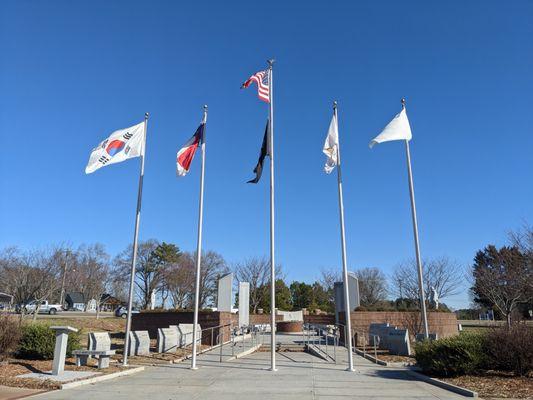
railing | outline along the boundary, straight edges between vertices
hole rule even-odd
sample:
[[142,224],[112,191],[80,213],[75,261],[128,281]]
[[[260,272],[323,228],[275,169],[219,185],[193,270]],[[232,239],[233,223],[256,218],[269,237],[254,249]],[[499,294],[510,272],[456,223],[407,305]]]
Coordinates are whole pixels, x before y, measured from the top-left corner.
[[[355,333],[358,337],[362,337],[363,347],[363,356],[366,356],[366,352],[367,342],[369,346],[373,346],[375,362],[378,363],[377,354],[377,349],[379,345],[379,335],[369,335],[365,332],[353,329],[351,329],[351,334],[347,336],[346,325],[338,323],[340,324],[319,325],[313,324],[304,324],[303,341],[305,345],[313,344],[315,349],[319,352],[325,353],[326,357],[331,357],[337,364],[337,347],[339,346],[340,338],[340,332],[344,331],[344,347],[346,347],[346,338],[349,337],[352,342],[352,353],[358,344],[355,341]],[[333,340],[333,356],[329,356],[328,347],[330,336]],[[324,338],[325,349],[322,349],[322,338]],[[373,338],[371,342],[367,339]]]

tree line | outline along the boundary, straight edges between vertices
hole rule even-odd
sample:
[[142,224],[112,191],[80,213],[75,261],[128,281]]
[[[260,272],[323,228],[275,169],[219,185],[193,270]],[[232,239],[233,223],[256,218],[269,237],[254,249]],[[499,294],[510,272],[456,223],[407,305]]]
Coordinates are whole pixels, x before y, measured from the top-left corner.
[[[98,310],[104,294],[108,293],[124,302],[127,300],[132,251],[131,245],[114,257],[109,256],[102,243],[75,247],[62,246],[25,251],[15,247],[7,247],[0,251],[0,291],[14,296],[15,303],[26,303],[31,300],[45,300],[58,301],[62,296],[62,291],[81,292],[86,300],[95,299]],[[524,315],[532,309],[533,289],[532,269],[533,235],[531,227],[526,226],[522,229],[511,233],[509,244],[500,248],[490,245],[477,252],[469,269],[446,257],[424,260],[423,282],[426,293],[435,290],[444,310],[448,309],[442,300],[465,290],[465,282],[469,282],[471,299],[476,308],[494,307],[499,316],[511,323],[512,315],[520,312]],[[195,253],[183,251],[175,244],[150,239],[139,243],[135,280],[135,304],[144,309],[157,307],[177,309],[192,309],[194,304],[195,264]],[[218,278],[229,272],[234,272],[236,281],[250,282],[250,311],[255,314],[261,309],[268,313],[270,309],[270,266],[267,258],[253,257],[230,265],[222,255],[214,251],[207,251],[202,254],[200,284],[200,309],[216,306]],[[414,310],[419,308],[419,293],[415,260],[397,264],[389,278],[379,268],[364,268],[354,271],[359,281],[361,309],[374,310]],[[276,268],[276,304],[279,309],[334,312],[334,283],[342,280],[340,268],[322,269],[317,279],[311,283],[300,281],[287,282],[283,267],[279,264]],[[157,304],[151,304],[155,296]]]

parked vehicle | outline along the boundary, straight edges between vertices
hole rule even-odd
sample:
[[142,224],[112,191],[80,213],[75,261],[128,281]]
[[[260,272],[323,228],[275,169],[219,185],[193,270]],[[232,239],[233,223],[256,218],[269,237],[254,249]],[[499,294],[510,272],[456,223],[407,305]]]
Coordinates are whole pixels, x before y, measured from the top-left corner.
[[[116,317],[127,318],[127,307],[125,306],[119,306],[115,311],[115,315]],[[140,311],[137,307],[133,307],[132,310],[132,314],[136,314],[140,313]]]
[[[46,300],[40,302],[38,313],[41,314],[45,314],[54,315],[64,310],[60,304],[51,304]],[[29,314],[34,312],[38,304],[38,302],[34,300],[26,304],[21,305],[17,305],[16,312],[18,313],[22,313],[22,311]]]

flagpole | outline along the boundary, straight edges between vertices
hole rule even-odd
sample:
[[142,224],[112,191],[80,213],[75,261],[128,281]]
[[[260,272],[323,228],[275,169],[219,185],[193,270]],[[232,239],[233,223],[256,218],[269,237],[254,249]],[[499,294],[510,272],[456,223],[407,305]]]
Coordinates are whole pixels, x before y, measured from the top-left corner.
[[129,292],[127,316],[126,328],[124,344],[123,361],[123,365],[126,366],[128,361],[129,335],[131,328],[132,309],[134,285],[135,279],[137,255],[138,235],[139,230],[142,195],[144,172],[145,158],[146,144],[147,126],[149,115],[149,113],[145,113],[144,128],[144,140],[141,158],[138,191],[136,215],[134,233],[132,262],[131,266]]
[[191,369],[197,369],[196,363],[197,355],[197,331],[200,295],[201,262],[202,242],[203,207],[204,189],[205,154],[205,136],[207,116],[208,109],[207,105],[204,105],[203,125],[204,124],[202,135],[201,150],[202,156],[200,178],[199,214],[198,217],[198,231],[196,257],[196,271],[195,294],[195,305],[193,323],[193,335],[192,354]]
[[[345,236],[344,210],[343,199],[341,165],[340,142],[340,138],[338,138],[337,151],[337,166],[338,188],[339,207],[340,217],[341,245],[343,269],[343,278],[346,327],[345,338],[345,344],[347,341],[348,347],[348,366],[347,371],[354,371],[353,362],[351,324],[351,311],[349,297],[348,272],[347,267],[346,245]],[[338,136],[338,119],[337,102],[334,100],[333,108]]]
[[[425,300],[425,296],[423,284],[423,277],[422,264],[420,252],[419,241],[416,207],[411,163],[409,140],[405,140],[406,150],[407,164],[409,187],[411,207],[412,221],[413,225],[414,239],[416,257],[418,280],[422,318],[424,327],[424,335],[427,340],[429,337],[429,332],[426,307]],[[403,97],[401,101],[402,105],[402,109],[405,109],[405,100]]]
[[271,275],[271,371],[276,371],[276,361],[275,357],[276,341],[275,288],[275,224],[274,187],[274,144],[273,135],[274,131],[273,104],[273,64],[275,60],[268,60],[269,66],[269,125],[270,129],[269,136],[270,173],[270,253]]

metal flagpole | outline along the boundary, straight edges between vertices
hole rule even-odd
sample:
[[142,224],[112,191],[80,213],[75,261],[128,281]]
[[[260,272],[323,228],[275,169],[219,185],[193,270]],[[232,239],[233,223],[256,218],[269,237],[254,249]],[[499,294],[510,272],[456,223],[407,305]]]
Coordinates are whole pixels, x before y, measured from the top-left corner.
[[270,253],[271,275],[271,371],[276,371],[276,361],[275,357],[276,345],[276,341],[275,288],[275,225],[274,221],[275,217],[274,196],[274,147],[273,134],[274,130],[273,107],[273,64],[275,60],[268,60],[269,66],[269,125],[270,129],[269,136],[270,173]]
[[[350,310],[351,311],[349,299],[348,273],[347,266],[346,246],[345,235],[344,212],[343,197],[342,182],[341,165],[340,144],[340,140],[338,137],[337,144],[337,165],[338,187],[339,208],[340,214],[341,247],[342,252],[344,293],[346,322],[345,343],[347,342],[348,346],[348,371],[354,371],[353,363],[352,342]],[[338,121],[337,102],[334,100],[333,107],[337,131],[338,135]]]
[[204,105],[203,126],[201,147],[202,159],[201,163],[200,184],[199,210],[198,223],[197,249],[196,252],[196,272],[195,295],[195,303],[193,327],[193,337],[192,354],[191,369],[197,369],[196,363],[197,355],[197,343],[196,339],[197,335],[198,315],[199,311],[200,284],[201,270],[202,235],[203,213],[204,182],[205,160],[205,138],[207,115],[208,109],[207,105]]
[[145,113],[144,130],[144,140],[141,158],[139,182],[136,214],[134,234],[132,263],[131,267],[128,305],[125,337],[123,359],[123,365],[126,366],[128,358],[129,339],[129,335],[131,328],[131,321],[134,286],[136,268],[138,236],[139,228],[141,207],[144,170],[146,144],[147,126],[149,115],[149,113]]
[[[405,140],[406,149],[407,163],[409,187],[411,206],[415,248],[416,256],[418,279],[421,310],[424,327],[424,335],[427,340],[429,337],[429,333],[424,289],[423,284],[423,280],[422,263],[420,254],[418,230],[416,208],[412,173],[409,141]],[[405,109],[405,100],[403,97],[401,101],[402,104],[402,108]]]

